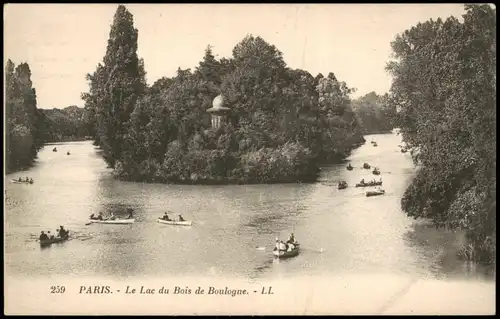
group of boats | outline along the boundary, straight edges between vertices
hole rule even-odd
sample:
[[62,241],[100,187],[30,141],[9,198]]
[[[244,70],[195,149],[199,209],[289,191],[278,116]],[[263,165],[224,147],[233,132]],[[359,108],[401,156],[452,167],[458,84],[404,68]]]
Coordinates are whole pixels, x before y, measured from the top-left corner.
[[[363,178],[360,183],[356,184],[355,187],[368,187],[381,186],[383,182],[381,178],[379,181],[371,180],[373,181],[365,182]],[[375,190],[373,191],[367,191],[366,194],[367,197],[383,195],[386,192],[379,187]],[[338,184],[338,189],[340,190],[345,189],[349,186],[348,185],[346,181],[340,181]]]
[[[378,181],[374,180],[366,182],[363,178],[360,182],[355,185],[355,187],[377,187],[377,189],[366,192],[366,196],[369,197],[373,196],[377,196],[385,194],[385,190],[382,189],[378,186],[382,186],[382,178]],[[348,188],[348,185],[346,181],[343,180],[338,182],[338,189],[340,190]],[[380,169],[375,166],[372,171],[372,174],[377,176],[381,174]],[[365,162],[362,167],[364,169],[372,169],[371,165]],[[348,171],[352,171],[355,168],[349,163],[346,168]],[[371,142],[373,146],[377,146],[376,142],[372,140]]]
[[[380,171],[379,169],[375,167],[372,171],[373,174],[376,175],[380,175]],[[371,169],[371,165],[367,163],[364,163],[362,167],[364,169]],[[355,168],[349,163],[347,167],[345,168],[349,171],[351,171]]]
[[[57,148],[55,146],[52,151],[54,152],[58,152]],[[70,153],[68,150],[66,154],[69,155],[70,155]]]
[[[96,224],[113,224],[117,225],[132,224],[135,222],[135,218],[133,216],[133,209],[128,209],[129,215],[125,218],[116,217],[114,214],[106,218],[100,212],[97,217],[94,214],[90,215],[89,220],[85,225]],[[69,231],[65,231],[63,232],[59,232],[62,236],[51,237],[41,236],[40,239],[40,246],[47,246],[56,243],[63,242],[69,239]],[[183,226],[192,226],[192,221],[185,220],[180,214],[178,220],[173,220],[168,217],[167,213],[162,217],[158,217],[158,222],[163,224]],[[42,230],[42,236],[44,233]]]

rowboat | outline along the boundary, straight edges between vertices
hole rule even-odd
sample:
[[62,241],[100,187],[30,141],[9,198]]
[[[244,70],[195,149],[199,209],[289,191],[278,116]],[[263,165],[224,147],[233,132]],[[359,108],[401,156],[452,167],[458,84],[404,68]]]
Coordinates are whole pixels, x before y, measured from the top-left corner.
[[378,190],[376,191],[370,191],[366,192],[366,197],[377,196],[385,194],[385,190]]
[[299,250],[300,248],[299,244],[296,244],[294,248],[290,251],[278,250],[275,248],[273,251],[273,255],[278,258],[287,258],[296,256],[299,254]]
[[362,184],[360,183],[355,185],[355,187],[364,187],[381,186],[382,184],[382,182],[377,182],[373,183],[366,183]]
[[133,224],[135,221],[135,219],[124,219],[106,220],[100,220],[92,219],[90,220],[89,221],[89,225],[90,223],[107,224]]
[[377,169],[375,169],[371,172],[375,175],[380,175],[380,171]]
[[341,182],[338,184],[338,188],[339,190],[346,189],[348,186],[347,182]]
[[21,181],[13,179],[11,179],[12,184],[13,183],[20,184],[33,184],[33,181],[24,181],[26,180]]
[[192,221],[181,221],[165,220],[161,218],[158,218],[158,223],[161,223],[171,225],[186,226],[190,226],[192,225]]
[[54,243],[64,242],[64,241],[68,240],[69,236],[70,235],[67,235],[63,237],[56,237],[49,239],[44,240],[40,240],[40,245],[43,246],[48,246]]
[[370,169],[371,167],[369,164],[365,163],[363,165],[364,170],[365,169]]
[[352,171],[353,169],[354,168],[350,165],[346,167],[348,169],[346,170]]

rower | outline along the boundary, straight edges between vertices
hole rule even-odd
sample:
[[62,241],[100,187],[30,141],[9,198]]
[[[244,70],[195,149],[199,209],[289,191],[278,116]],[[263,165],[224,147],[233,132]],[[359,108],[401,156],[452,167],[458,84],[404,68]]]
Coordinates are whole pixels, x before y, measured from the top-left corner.
[[363,178],[360,183],[363,184],[365,184],[365,182]]
[[103,220],[102,212],[99,212],[97,219],[99,220]]
[[287,239],[287,243],[292,243],[292,244],[296,242],[295,239],[294,235],[295,234],[291,233],[288,240]]
[[163,218],[163,220],[168,221],[170,221],[170,219],[167,213],[168,212],[165,212]]
[[179,217],[179,221],[181,222],[185,221],[183,217],[179,214],[178,217]]
[[67,231],[62,227],[64,226],[60,226],[59,231],[58,229],[59,233],[59,237],[61,237],[61,238],[66,236],[67,235]]
[[133,210],[131,209],[129,209],[129,214],[128,219],[132,219],[133,217]]
[[49,239],[54,239],[54,235],[51,235],[50,231],[49,230],[47,235]]
[[43,232],[45,231],[41,231],[41,234],[39,238],[40,241],[47,240],[50,238],[47,236],[48,235]]
[[96,219],[94,214],[92,213],[89,218],[92,219],[90,220]]
[[22,182],[22,179],[23,178],[19,177],[19,182]]

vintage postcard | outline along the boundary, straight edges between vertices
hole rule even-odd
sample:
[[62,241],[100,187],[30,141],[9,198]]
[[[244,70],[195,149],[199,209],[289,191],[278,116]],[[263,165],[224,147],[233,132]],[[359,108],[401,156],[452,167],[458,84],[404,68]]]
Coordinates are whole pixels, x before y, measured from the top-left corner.
[[9,4],[4,5],[4,314],[12,315],[274,315],[495,314],[496,275],[496,10],[495,5],[421,4]]

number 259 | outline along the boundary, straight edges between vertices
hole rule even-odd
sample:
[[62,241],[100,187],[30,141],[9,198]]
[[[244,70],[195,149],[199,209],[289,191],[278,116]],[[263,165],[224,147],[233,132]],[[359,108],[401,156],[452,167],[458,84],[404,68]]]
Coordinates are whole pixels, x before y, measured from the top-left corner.
[[65,286],[51,286],[50,289],[51,289],[51,293],[64,293],[65,291]]

